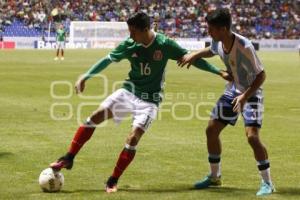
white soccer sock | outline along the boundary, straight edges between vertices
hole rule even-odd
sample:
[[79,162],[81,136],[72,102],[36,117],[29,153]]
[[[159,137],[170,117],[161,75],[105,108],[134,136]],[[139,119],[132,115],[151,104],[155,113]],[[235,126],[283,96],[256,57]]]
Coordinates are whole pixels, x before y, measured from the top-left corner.
[[260,174],[264,182],[271,183],[272,183],[271,178],[270,172],[270,168],[267,168],[267,169],[259,171]]
[[134,151],[136,150],[136,146],[132,146],[126,143],[125,146],[126,149]]
[[92,121],[90,117],[89,116],[86,120],[85,125],[92,127],[96,127],[98,125],[96,124]]
[[221,175],[221,162],[217,163],[210,163],[211,176],[214,178],[220,177]]

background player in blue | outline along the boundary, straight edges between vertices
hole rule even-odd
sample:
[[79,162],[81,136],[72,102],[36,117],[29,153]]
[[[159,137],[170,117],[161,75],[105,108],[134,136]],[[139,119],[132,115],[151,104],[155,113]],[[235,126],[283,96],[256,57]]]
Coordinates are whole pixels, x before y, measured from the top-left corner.
[[266,148],[262,143],[259,137],[259,133],[262,123],[263,98],[261,85],[263,84],[266,76],[261,63],[256,54],[253,46],[249,40],[238,34],[231,31],[231,16],[228,9],[220,8],[210,13],[206,18],[208,25],[208,31],[213,40],[211,46],[198,52],[192,53],[185,57],[179,64],[183,66],[186,64],[190,65],[195,60],[204,57],[211,57],[218,54],[225,64],[227,69],[233,78],[233,81],[228,83],[224,94],[221,96],[212,112],[211,118],[206,129],[207,145],[209,154],[208,158],[210,165],[211,172],[205,179],[196,183],[195,188],[199,189],[221,185],[220,157],[221,153],[221,142],[219,136],[221,132],[228,124],[235,125],[238,117],[238,113],[241,112],[244,119],[245,130],[248,141],[253,150],[257,165],[262,178],[262,183],[257,195],[262,195],[271,194],[274,190],[270,175],[270,165]]
[[[121,122],[124,116],[130,112],[133,116],[132,129],[127,138],[124,149],[120,154],[117,162],[112,174],[108,179],[106,185],[106,193],[117,192],[117,183],[119,178],[135,156],[136,148],[140,139],[158,113],[158,106],[162,98],[163,87],[166,63],[169,59],[178,60],[183,58],[187,51],[181,47],[174,41],[162,34],[156,33],[150,29],[150,19],[145,13],[139,12],[129,18],[127,22],[130,34],[130,38],[123,42],[106,57],[97,62],[91,69],[78,80],[75,87],[77,92],[83,92],[86,80],[99,72],[108,66],[111,62],[118,62],[123,59],[128,59],[131,65],[131,69],[128,75],[128,79],[124,82],[123,87],[115,92],[104,100],[99,108],[88,118],[84,124],[79,127],[66,154],[50,165],[53,169],[58,170],[64,168],[71,169],[73,165],[73,160],[76,155],[84,144],[89,140],[98,124],[108,119],[113,118],[115,122]],[[229,77],[228,73],[221,70],[211,65],[202,59],[198,59],[193,63],[196,67],[219,75],[225,78]]]

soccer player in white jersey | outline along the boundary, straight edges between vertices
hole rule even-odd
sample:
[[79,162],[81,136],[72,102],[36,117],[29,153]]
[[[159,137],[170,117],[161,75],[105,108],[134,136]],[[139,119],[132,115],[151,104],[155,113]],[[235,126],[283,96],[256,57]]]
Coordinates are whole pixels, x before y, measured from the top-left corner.
[[218,54],[226,66],[227,70],[233,76],[233,81],[228,83],[224,93],[218,101],[212,112],[210,120],[206,129],[208,156],[208,160],[210,164],[210,174],[202,180],[195,184],[195,188],[200,189],[221,185],[221,172],[220,168],[221,152],[221,142],[219,136],[221,132],[228,124],[235,125],[240,112],[244,119],[245,130],[248,141],[253,150],[262,181],[261,187],[257,193],[258,196],[271,194],[274,190],[270,174],[270,165],[266,148],[262,143],[259,136],[260,129],[262,125],[262,114],[263,102],[262,85],[266,77],[262,64],[257,56],[254,48],[250,41],[244,37],[231,31],[231,16],[228,9],[220,8],[210,12],[206,18],[208,26],[208,32],[213,40],[211,46],[197,52],[191,53],[181,61],[179,66],[190,65],[195,59],[211,57]]

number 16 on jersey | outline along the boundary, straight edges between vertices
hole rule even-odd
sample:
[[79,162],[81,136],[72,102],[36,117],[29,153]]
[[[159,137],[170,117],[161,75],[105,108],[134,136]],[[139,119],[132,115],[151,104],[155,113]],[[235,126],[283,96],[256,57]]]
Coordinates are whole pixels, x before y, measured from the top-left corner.
[[147,76],[151,74],[151,68],[149,67],[149,63],[143,64],[145,63],[140,63],[140,69],[141,75],[146,75]]

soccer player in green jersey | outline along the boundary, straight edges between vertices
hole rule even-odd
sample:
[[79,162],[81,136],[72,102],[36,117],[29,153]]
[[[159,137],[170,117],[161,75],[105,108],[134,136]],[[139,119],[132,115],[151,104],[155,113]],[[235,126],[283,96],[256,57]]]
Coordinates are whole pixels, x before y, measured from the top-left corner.
[[61,60],[64,60],[64,51],[65,47],[66,33],[64,29],[63,24],[60,24],[58,30],[56,32],[56,56],[54,60],[58,60],[59,56],[59,52],[61,51]]
[[[176,60],[183,59],[184,55],[187,54],[187,50],[183,49],[174,41],[162,34],[156,33],[150,29],[150,19],[148,15],[142,12],[139,12],[129,18],[127,22],[130,34],[130,38],[124,41],[104,58],[99,61],[93,66],[77,82],[75,88],[77,93],[83,92],[86,80],[103,70],[112,62],[118,62],[123,59],[128,59],[131,65],[131,69],[128,75],[129,77],[124,83],[122,88],[117,90],[103,101],[100,108],[96,110],[76,132],[71,144],[68,153],[49,166],[55,170],[59,170],[63,168],[70,169],[72,168],[74,158],[81,148],[89,139],[92,135],[97,125],[106,120],[113,118],[115,122],[120,122],[126,114],[131,113],[133,116],[132,128],[127,138],[124,148],[120,154],[117,162],[112,174],[108,179],[106,185],[106,193],[117,192],[117,183],[119,178],[135,156],[137,146],[140,139],[156,116],[158,111],[158,106],[162,99],[162,94],[165,72],[165,68],[169,59]],[[217,68],[202,59],[198,59],[192,64],[196,67],[216,74],[226,79],[229,77],[228,73]]]

